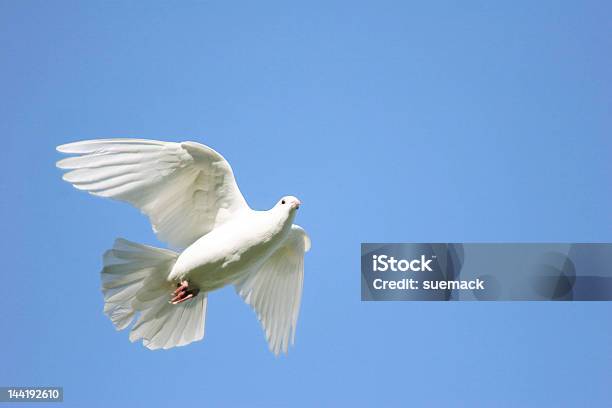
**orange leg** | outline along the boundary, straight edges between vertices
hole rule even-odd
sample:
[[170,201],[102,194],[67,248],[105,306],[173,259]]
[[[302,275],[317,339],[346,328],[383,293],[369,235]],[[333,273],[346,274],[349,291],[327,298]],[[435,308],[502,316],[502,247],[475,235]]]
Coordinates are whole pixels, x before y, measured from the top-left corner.
[[173,304],[177,304],[181,303],[198,295],[200,289],[196,287],[190,287],[188,281],[184,280],[178,284],[176,289],[173,293],[174,297],[169,302]]

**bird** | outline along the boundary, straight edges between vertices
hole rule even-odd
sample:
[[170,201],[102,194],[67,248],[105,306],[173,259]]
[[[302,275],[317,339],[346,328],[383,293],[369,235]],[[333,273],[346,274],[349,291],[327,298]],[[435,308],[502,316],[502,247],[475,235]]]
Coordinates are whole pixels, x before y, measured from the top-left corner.
[[133,342],[140,340],[147,349],[166,349],[186,345],[204,338],[208,293],[232,284],[237,293],[255,312],[263,328],[270,351],[276,355],[287,354],[289,345],[294,344],[303,286],[305,253],[310,250],[311,240],[303,228],[293,223],[301,201],[293,195],[283,196],[269,211],[252,210],[240,191],[229,163],[221,155],[208,146],[193,141],[177,142],[122,138],[85,140],[59,145],[57,151],[69,155],[55,164],[64,171],[62,178],[76,188],[97,196],[128,202],[147,216],[158,239],[168,244],[169,250],[116,238],[112,248],[104,252],[101,276],[104,310],[118,331],[125,329],[133,322],[128,339]]

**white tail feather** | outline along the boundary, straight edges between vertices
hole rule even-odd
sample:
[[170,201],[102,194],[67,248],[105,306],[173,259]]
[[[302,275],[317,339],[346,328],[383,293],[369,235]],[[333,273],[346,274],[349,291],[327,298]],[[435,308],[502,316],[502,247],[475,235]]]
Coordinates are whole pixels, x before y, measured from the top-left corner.
[[203,338],[207,299],[206,294],[202,292],[195,298],[176,305],[169,303],[170,295],[175,288],[166,279],[179,254],[172,251],[135,243],[122,239],[117,239],[113,247],[104,254],[104,267],[102,271],[102,285],[105,302],[104,311],[118,330],[124,330],[139,312],[138,318],[129,335],[131,341],[142,339],[145,346],[150,349],[167,348],[186,345]]

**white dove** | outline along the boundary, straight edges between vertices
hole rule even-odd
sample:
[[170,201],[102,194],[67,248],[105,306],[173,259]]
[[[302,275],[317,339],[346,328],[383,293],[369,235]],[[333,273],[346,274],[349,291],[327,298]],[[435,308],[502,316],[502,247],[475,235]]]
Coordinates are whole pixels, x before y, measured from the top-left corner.
[[132,342],[141,339],[148,349],[169,348],[186,345],[203,338],[208,292],[232,284],[244,301],[254,309],[262,325],[271,351],[277,355],[288,350],[289,341],[293,344],[302,294],[304,255],[310,248],[310,239],[303,229],[293,223],[300,201],[292,196],[284,197],[269,211],[255,211],[248,206],[237,185],[230,165],[221,155],[209,147],[195,142],[178,143],[135,139],[102,139],[76,142],[56,147],[59,152],[78,155],[58,161],[57,167],[70,170],[62,176],[64,180],[94,195],[125,201],[135,206],[148,216],[158,238],[175,248],[185,248],[181,253],[119,239],[104,255],[102,286],[105,302],[104,311],[118,330],[124,329],[138,316],[129,337]]

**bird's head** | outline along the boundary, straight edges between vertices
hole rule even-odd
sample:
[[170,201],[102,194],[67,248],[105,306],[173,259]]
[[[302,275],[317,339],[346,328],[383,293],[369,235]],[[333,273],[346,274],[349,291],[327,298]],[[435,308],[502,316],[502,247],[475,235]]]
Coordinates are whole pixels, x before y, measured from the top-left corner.
[[300,200],[297,198],[293,196],[285,196],[280,199],[276,205],[277,208],[281,209],[285,209],[289,211],[297,210],[301,204]]

